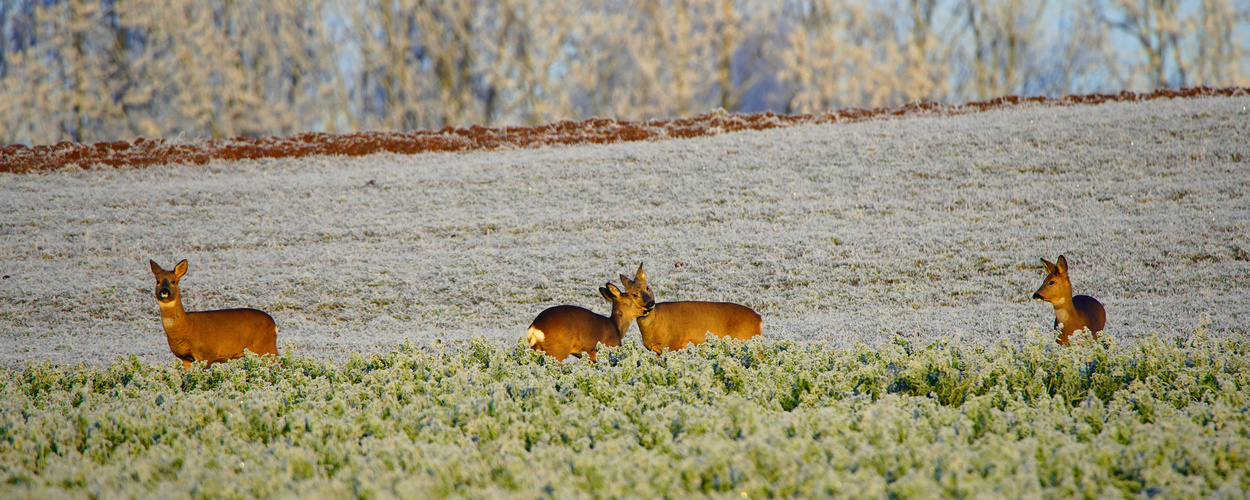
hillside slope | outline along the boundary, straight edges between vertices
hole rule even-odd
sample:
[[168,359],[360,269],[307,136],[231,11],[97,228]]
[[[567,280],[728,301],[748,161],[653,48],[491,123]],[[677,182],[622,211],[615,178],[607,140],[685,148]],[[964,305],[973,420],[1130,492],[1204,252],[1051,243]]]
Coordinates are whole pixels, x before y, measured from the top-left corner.
[[1212,335],[1245,334],[1250,323],[1250,197],[1250,96],[1105,103],[1080,106],[1027,105],[957,116],[920,116],[740,132],[692,139],[474,152],[250,160],[0,175],[0,363],[11,366],[36,361],[111,363],[132,353],[151,363],[170,363],[146,260],[169,266],[186,257],[191,267],[181,286],[190,310],[253,306],[269,311],[279,323],[279,346],[286,353],[339,360],[345,353],[387,351],[406,338],[420,345],[482,336],[498,343],[516,343],[535,314],[547,306],[569,303],[607,312],[596,288],[645,262],[657,300],[733,300],[752,306],[765,317],[765,337],[843,346],[886,343],[897,336],[925,339],[949,337],[982,344],[1046,334],[1053,317],[1050,306],[1028,299],[1043,277],[1039,257],[1068,256],[1076,291],[1097,296],[1107,307],[1109,334],[1119,341],[1205,330]]

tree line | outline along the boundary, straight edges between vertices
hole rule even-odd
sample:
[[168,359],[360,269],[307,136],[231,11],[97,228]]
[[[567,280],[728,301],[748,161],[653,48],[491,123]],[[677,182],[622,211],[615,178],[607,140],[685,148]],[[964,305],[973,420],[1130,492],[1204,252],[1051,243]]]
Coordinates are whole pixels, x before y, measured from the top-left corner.
[[470,125],[525,125],[596,116],[631,120],[693,115],[710,111],[801,113],[848,107],[878,107],[920,101],[959,102],[1012,94],[1057,96],[1066,94],[1196,86],[1245,86],[1250,84],[1250,4],[1233,0],[272,0],[263,2],[227,0],[10,0],[0,3],[0,142],[34,144],[184,137],[193,138],[263,137],[309,131],[414,130]]

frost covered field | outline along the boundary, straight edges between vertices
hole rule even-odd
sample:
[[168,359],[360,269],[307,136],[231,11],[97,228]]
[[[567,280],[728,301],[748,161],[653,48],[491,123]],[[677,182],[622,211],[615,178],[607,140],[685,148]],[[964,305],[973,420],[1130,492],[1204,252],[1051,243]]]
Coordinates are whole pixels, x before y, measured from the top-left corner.
[[[0,176],[0,356],[4,356],[0,491],[91,496],[188,494],[207,497],[329,493],[360,496],[459,494],[470,496],[842,495],[959,496],[994,492],[1046,496],[1168,493],[1244,495],[1248,486],[1246,341],[1250,325],[1250,97],[1019,108],[951,117],[917,117],[728,134],[699,139],[477,153],[290,159]],[[518,344],[529,321],[543,308],[565,302],[607,312],[596,288],[642,261],[658,300],[731,300],[750,305],[764,316],[764,337],[745,345],[720,343],[657,360],[639,349],[636,329],[599,364],[552,364]],[[169,267],[185,257],[191,265],[181,287],[189,310],[253,306],[270,312],[279,325],[280,366],[247,361],[184,375],[164,342],[147,259]],[[1101,299],[1108,311],[1106,345],[1057,350],[1049,336],[1052,308],[1028,299],[1043,277],[1039,258],[1068,257],[1075,290]]]
[[1250,322],[1250,110],[1250,97],[1016,109],[945,118],[913,118],[730,134],[699,139],[479,153],[291,159],[123,170],[66,171],[0,177],[0,275],[0,357],[12,367],[34,360],[107,364],[134,353],[147,363],[173,363],[163,336],[147,263],[149,257],[168,268],[184,257],[191,263],[182,292],[189,310],[252,306],[269,311],[279,324],[279,348],[296,356],[341,360],[350,352],[387,352],[406,338],[418,345],[480,336],[506,346],[520,338],[531,319],[545,307],[568,302],[607,313],[596,288],[645,262],[658,300],[733,300],[752,306],[765,318],[764,337],[848,347],[858,343],[878,345],[899,336],[928,340],[947,337],[979,345],[1022,340],[1029,330],[1047,330],[1054,317],[1048,305],[1028,299],[1043,277],[1039,258],[1069,257],[1076,292],[1096,296],[1107,306],[1109,334],[1121,339],[1184,334],[1207,322],[1211,331],[1245,333]]

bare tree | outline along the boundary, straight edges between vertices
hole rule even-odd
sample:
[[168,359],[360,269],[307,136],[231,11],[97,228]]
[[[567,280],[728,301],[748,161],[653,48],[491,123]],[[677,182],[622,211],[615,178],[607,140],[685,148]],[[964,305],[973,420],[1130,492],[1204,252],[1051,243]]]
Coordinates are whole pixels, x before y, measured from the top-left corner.
[[1028,4],[1022,0],[963,0],[957,8],[966,25],[967,34],[971,41],[969,58],[972,66],[971,81],[965,84],[965,93],[968,99],[981,99],[1008,94],[1020,93],[1031,76],[1029,72],[1032,68],[1026,64],[1026,58],[1032,56],[1032,45],[1049,4],[1049,0],[1037,0]]
[[1192,63],[1187,64],[1182,60],[1178,61],[1178,66],[1188,66],[1188,73],[1193,80],[1184,84],[1207,85],[1235,85],[1240,86],[1250,84],[1250,76],[1244,71],[1250,51],[1236,42],[1238,36],[1242,36],[1244,41],[1245,34],[1238,35],[1238,24],[1244,26],[1250,22],[1250,3],[1244,2],[1235,3],[1231,0],[1202,0],[1198,16],[1190,24],[1194,39]]
[[854,89],[849,77],[852,67],[863,63],[865,71],[869,66],[868,53],[858,36],[862,21],[867,15],[866,9],[837,0],[812,0],[788,3],[784,18],[790,22],[783,26],[785,51],[781,55],[781,66],[777,76],[789,93],[783,111],[787,113],[810,112],[829,109],[855,99],[851,94],[860,92],[864,89]]
[[780,4],[771,1],[759,2],[727,0],[720,0],[715,6],[713,22],[710,28],[715,35],[713,50],[716,58],[715,83],[718,94],[713,105],[731,112],[741,112],[746,93],[774,72],[774,65],[767,56],[772,50],[773,33],[780,17]]
[[1200,84],[1231,84],[1247,81],[1242,67],[1246,56],[1246,50],[1237,41],[1237,26],[1245,24],[1250,17],[1250,6],[1234,4],[1231,0],[1203,0],[1196,2],[1185,2],[1181,0],[1106,0],[1095,4],[1095,14],[1102,23],[1136,43],[1141,59],[1134,61],[1130,58],[1122,67],[1118,80],[1129,88],[1148,88],[1178,87]]
[[[1139,47],[1146,59],[1143,72],[1133,68],[1127,72],[1136,75],[1144,76],[1145,81],[1136,85],[1148,88],[1157,88],[1166,87],[1178,82],[1169,80],[1165,65],[1170,54],[1179,57],[1179,43],[1181,24],[1178,16],[1181,0],[1111,0],[1098,3],[1097,14],[1104,24],[1129,36]],[[1178,75],[1183,82],[1184,74]]]
[[220,137],[286,134],[309,130],[351,131],[438,128],[443,126],[529,124],[595,116],[638,119],[692,115],[720,108],[734,112],[766,105],[783,112],[807,112],[842,107],[884,106],[916,101],[982,99],[1009,93],[1067,93],[1193,85],[1246,85],[1250,80],[1246,34],[1250,4],[1233,0],[813,0],[279,0],[264,2],[217,0],[12,0],[0,4],[0,141],[36,143],[162,136]]
[[424,95],[410,68],[417,66],[423,53],[414,41],[416,26],[415,2],[396,2],[389,0],[370,0],[351,10],[351,32],[357,37],[360,65],[353,92],[358,124],[369,129],[417,128],[427,123]]

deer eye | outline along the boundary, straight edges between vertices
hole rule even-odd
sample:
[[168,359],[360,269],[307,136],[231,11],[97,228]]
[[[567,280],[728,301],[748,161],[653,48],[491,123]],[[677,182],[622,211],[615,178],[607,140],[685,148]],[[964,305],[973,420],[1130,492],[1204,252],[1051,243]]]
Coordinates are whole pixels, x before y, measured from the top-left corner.
[[1047,284],[1052,285],[1054,285],[1056,281],[1052,280]]

